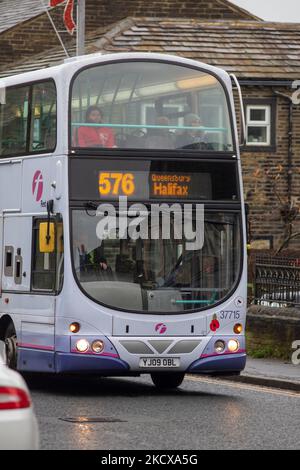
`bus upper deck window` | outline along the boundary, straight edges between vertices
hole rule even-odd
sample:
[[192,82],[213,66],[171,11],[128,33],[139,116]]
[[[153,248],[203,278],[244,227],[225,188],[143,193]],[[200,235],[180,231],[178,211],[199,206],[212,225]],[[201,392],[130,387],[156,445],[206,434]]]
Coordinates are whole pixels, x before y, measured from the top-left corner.
[[39,152],[48,150],[50,151],[55,149],[56,143],[56,90],[54,82],[50,81],[43,82],[33,85],[32,98],[31,128],[30,145],[30,152]]
[[74,82],[72,93],[71,132],[73,148],[84,148],[157,149],[172,150],[181,149],[202,151],[228,151],[233,150],[232,134],[228,106],[224,89],[220,81],[212,75],[203,71],[180,65],[156,62],[135,61],[93,66],[80,72]]
[[0,109],[0,156],[18,155],[26,152],[27,123],[28,119],[29,101],[29,87],[27,86],[10,87],[6,91],[6,97],[5,104],[1,104]]
[[19,85],[6,88],[5,93],[5,100],[0,105],[0,156],[5,157],[18,155],[19,156],[35,153],[42,153],[54,151],[56,144],[56,125],[57,121],[56,108],[56,89],[54,80],[48,80],[26,85]]

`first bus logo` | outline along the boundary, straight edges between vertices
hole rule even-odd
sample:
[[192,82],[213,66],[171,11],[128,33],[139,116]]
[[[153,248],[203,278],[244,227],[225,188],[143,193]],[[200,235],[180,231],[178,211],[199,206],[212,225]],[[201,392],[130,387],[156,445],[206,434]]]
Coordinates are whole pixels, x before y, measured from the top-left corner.
[[167,330],[167,328],[165,324],[161,323],[160,323],[155,326],[155,331],[160,334],[164,334]]
[[32,193],[37,203],[38,202],[41,200],[43,192],[43,187],[44,185],[43,180],[43,176],[41,171],[39,170],[37,170],[34,175],[33,177],[32,184]]

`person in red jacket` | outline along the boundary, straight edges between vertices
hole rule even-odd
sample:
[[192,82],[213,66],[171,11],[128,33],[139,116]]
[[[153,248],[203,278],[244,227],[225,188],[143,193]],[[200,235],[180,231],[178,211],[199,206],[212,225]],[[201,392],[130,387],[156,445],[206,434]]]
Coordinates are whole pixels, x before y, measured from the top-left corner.
[[[78,129],[77,134],[77,143],[79,147],[96,147],[111,148],[116,147],[114,134],[111,128],[98,126],[89,126],[87,127],[83,126]],[[100,108],[96,106],[90,106],[86,113],[86,122],[93,124],[101,124],[103,121],[103,116],[102,112]]]

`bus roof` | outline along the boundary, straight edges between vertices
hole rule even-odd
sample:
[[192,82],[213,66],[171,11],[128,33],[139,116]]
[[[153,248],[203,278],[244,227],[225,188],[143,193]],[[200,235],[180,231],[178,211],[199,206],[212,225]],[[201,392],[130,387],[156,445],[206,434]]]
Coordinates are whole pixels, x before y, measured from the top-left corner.
[[62,75],[67,79],[66,74],[69,79],[79,70],[86,67],[86,66],[100,64],[103,62],[114,62],[130,60],[148,60],[170,62],[180,65],[200,68],[206,71],[216,75],[225,82],[231,82],[228,73],[222,69],[200,62],[194,60],[172,55],[153,53],[131,53],[119,53],[107,54],[97,53],[65,59],[63,63],[55,66],[32,71],[3,78],[0,78],[0,88],[51,78],[56,78]]

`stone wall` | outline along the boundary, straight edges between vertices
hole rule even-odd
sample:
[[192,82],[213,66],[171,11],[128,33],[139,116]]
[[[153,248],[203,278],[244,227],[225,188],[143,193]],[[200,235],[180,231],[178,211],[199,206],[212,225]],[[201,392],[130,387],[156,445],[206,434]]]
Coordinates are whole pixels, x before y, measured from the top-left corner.
[[[281,217],[281,210],[284,204],[288,199],[288,159],[289,137],[288,133],[289,127],[289,105],[287,100],[275,94],[275,90],[288,95],[292,95],[292,89],[280,87],[257,87],[243,87],[243,99],[248,99],[260,100],[272,98],[276,100],[276,120],[273,124],[276,130],[275,147],[272,151],[250,151],[246,148],[242,149],[242,162],[244,185],[244,192],[246,199],[250,206],[251,233],[253,238],[264,237],[273,237],[274,249],[277,249],[283,240],[286,224]],[[293,149],[291,183],[291,198],[300,209],[300,106],[293,106]],[[300,236],[289,244],[289,249],[300,249]],[[293,232],[300,232],[300,216],[294,222]],[[235,104],[239,110],[238,103]]]
[[[38,53],[45,52],[49,49],[56,46],[61,46],[46,14],[46,13],[21,23],[20,24],[4,32],[0,35],[0,63],[2,68],[7,64],[9,64],[27,59]],[[62,22],[63,8],[58,6],[55,10],[52,10],[51,14],[55,23],[60,31],[64,29]],[[69,33],[63,32],[62,36],[64,40],[70,41]]]
[[292,353],[292,343],[300,339],[300,311],[292,308],[274,308],[255,306],[251,306],[248,312],[246,333],[247,335],[247,347],[248,353],[253,354],[258,357],[263,356],[268,357],[268,356],[286,359],[291,359]]
[[235,10],[234,6],[218,0],[154,0],[150,1],[144,0],[130,0],[128,3],[123,0],[114,0],[112,9],[112,2],[108,0],[97,1],[93,0],[87,0],[87,23],[88,29],[115,22],[128,16],[145,17],[194,18],[200,18],[205,20],[222,19],[251,19],[251,14],[250,16],[240,10]]

